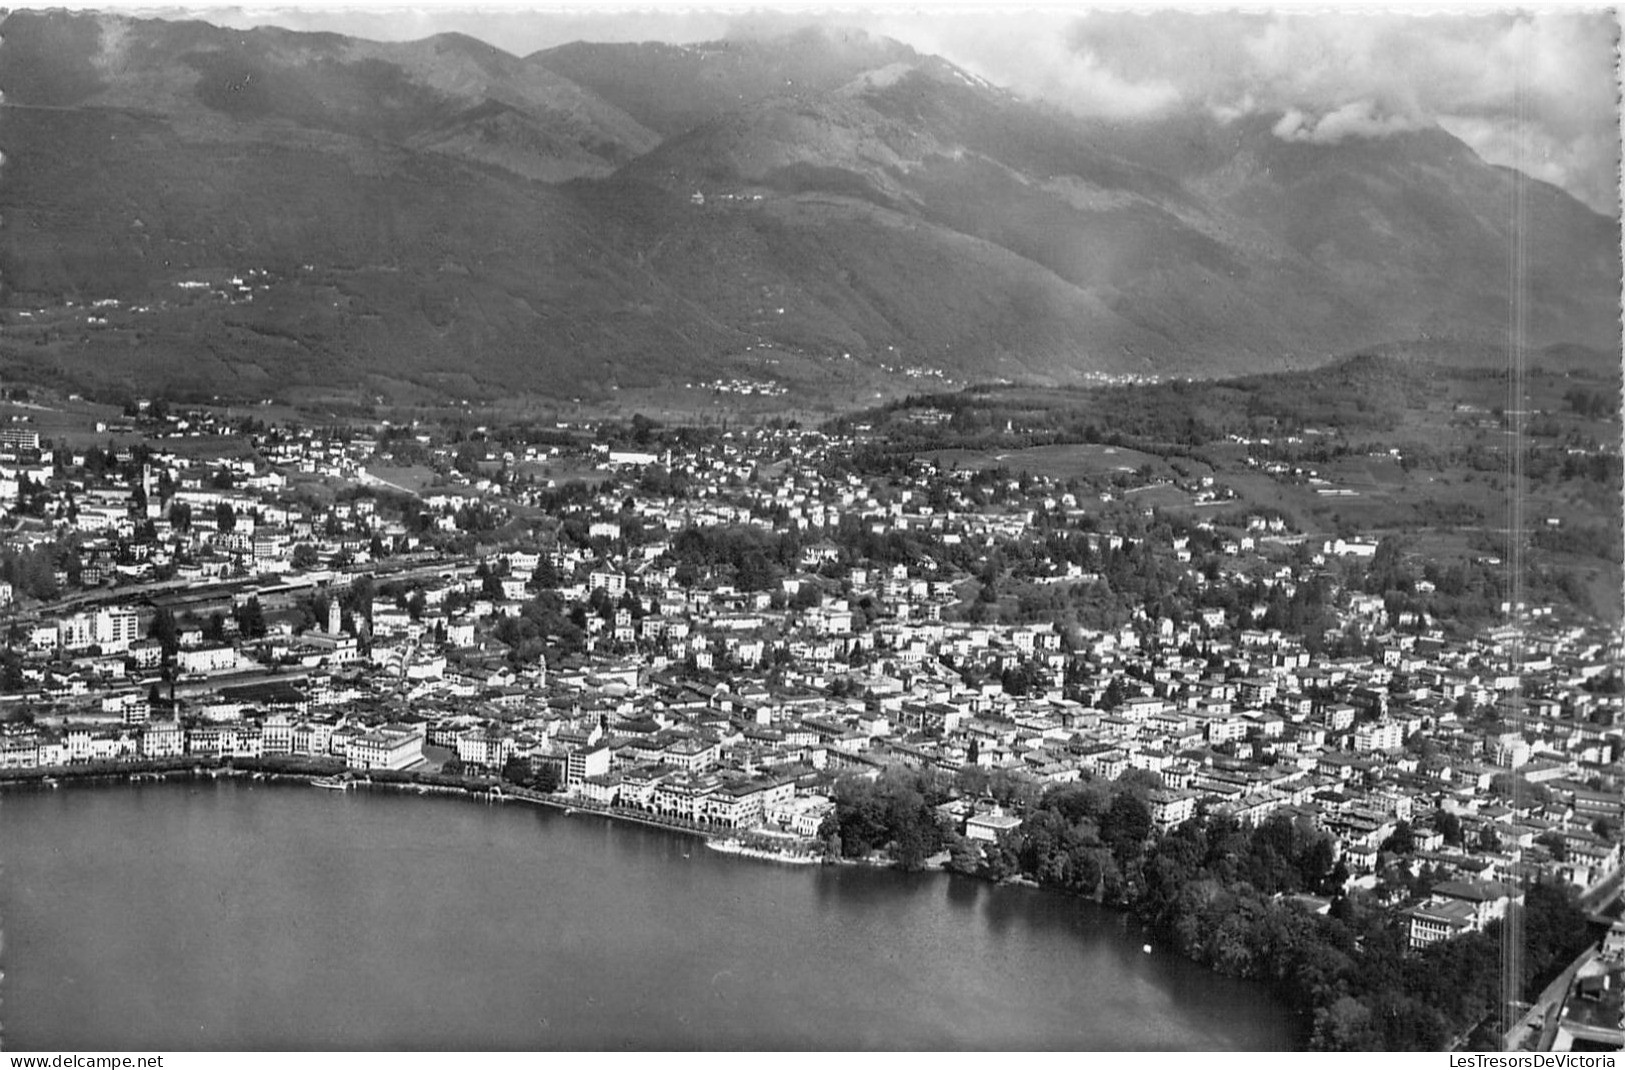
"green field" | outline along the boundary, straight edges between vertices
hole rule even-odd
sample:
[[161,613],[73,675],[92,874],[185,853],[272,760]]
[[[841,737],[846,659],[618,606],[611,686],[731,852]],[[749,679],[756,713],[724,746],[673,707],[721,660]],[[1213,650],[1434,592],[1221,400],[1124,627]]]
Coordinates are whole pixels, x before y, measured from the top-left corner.
[[1108,477],[1118,473],[1132,473],[1147,463],[1160,470],[1165,467],[1161,458],[1132,449],[1094,444],[1057,444],[1009,451],[948,449],[921,452],[921,457],[933,460],[941,470],[961,469],[973,472],[1002,467],[1017,476],[1022,473],[1062,480],[1073,478]]
[[365,467],[369,475],[388,484],[394,489],[404,490],[414,494],[419,494],[434,484],[438,477],[434,470],[425,466],[390,466],[370,464]]
[[0,402],[0,427],[34,431],[56,444],[73,447],[104,446],[110,441],[118,445],[126,445],[140,440],[141,436],[134,433],[117,433],[97,429],[99,424],[110,426],[124,420],[118,408],[86,401],[64,400],[46,396],[40,402]]

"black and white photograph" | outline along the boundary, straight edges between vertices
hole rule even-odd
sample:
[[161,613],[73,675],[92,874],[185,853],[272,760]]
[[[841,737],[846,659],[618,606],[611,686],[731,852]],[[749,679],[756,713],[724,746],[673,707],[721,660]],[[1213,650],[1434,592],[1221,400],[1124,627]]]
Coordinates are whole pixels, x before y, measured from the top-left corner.
[[1615,1066],[1625,1042],[1625,639],[1619,12],[1602,6],[1306,7],[559,4],[310,0],[276,7],[75,3],[0,11],[0,1049],[8,1067],[267,1070],[295,1052],[321,1070],[366,1053],[489,1055],[606,1052],[746,1053],[1099,1052],[1184,1065],[1194,1053],[1438,1052],[1436,1065]]

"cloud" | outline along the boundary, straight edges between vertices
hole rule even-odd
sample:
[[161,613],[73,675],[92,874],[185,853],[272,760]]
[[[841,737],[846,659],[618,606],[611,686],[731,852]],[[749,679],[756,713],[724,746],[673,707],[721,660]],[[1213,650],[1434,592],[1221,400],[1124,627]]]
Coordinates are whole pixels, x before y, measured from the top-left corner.
[[1480,157],[1490,163],[1513,168],[1564,189],[1595,210],[1616,217],[1620,215],[1619,142],[1615,133],[1600,131],[1560,137],[1547,130],[1501,117],[1476,117],[1441,115],[1439,125],[1474,148]]
[[1402,115],[1382,114],[1377,104],[1369,100],[1350,102],[1315,119],[1294,108],[1288,110],[1272,129],[1272,133],[1283,140],[1298,141],[1320,144],[1334,144],[1348,137],[1382,137],[1395,133],[1418,129],[1422,124],[1413,118]]
[[[1020,62],[1026,71],[1021,87],[1031,95],[1053,101],[1086,102],[1090,114],[1113,119],[1148,117],[1163,114],[1177,106],[1180,99],[1180,89],[1167,79],[1128,77],[1093,55],[1071,55],[1064,42],[1056,37],[1024,42],[1020,49]],[[982,70],[972,72],[988,78]]]
[[1141,118],[1163,114],[1180,104],[1180,88],[1166,77],[1148,77],[1112,62],[1110,57],[1076,50],[1070,38],[1078,16],[1072,11],[1045,10],[1021,12],[973,10],[948,13],[882,12],[858,16],[870,31],[906,43],[922,53],[940,55],[973,74],[1032,98],[1055,102],[1078,112],[1113,119]]
[[1283,139],[1328,143],[1351,137],[1378,137],[1440,124],[1492,162],[1520,166],[1535,176],[1559,184],[1598,210],[1617,215],[1618,113],[1615,68],[1620,23],[1607,10],[1552,9],[1487,13],[1094,11],[1081,15],[978,15],[932,20],[891,17],[882,32],[942,55],[992,81],[1091,116],[1122,120],[1200,108],[1226,121],[1252,114],[1275,119],[1274,132]]

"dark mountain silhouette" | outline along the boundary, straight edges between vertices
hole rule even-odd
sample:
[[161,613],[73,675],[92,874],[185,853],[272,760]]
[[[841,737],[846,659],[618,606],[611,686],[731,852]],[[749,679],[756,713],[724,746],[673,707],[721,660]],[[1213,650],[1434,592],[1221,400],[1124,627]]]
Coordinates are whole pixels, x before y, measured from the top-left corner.
[[[298,387],[361,388],[404,395],[533,393],[570,396],[732,375],[782,380],[807,396],[850,402],[911,385],[905,369],[958,380],[1081,381],[1093,374],[1210,375],[1312,365],[1363,346],[1503,355],[1514,281],[1523,286],[1527,341],[1618,352],[1618,226],[1555,188],[1489,165],[1440,129],[1316,146],[1277,139],[1268,118],[1108,126],[1023,100],[891,41],[829,31],[701,46],[575,44],[520,59],[458,34],[399,44],[103,15],[17,12],[0,24],[0,227],[0,358],[14,368],[112,390],[164,388],[252,396]],[[1522,206],[1521,259],[1513,260],[1515,207]]]

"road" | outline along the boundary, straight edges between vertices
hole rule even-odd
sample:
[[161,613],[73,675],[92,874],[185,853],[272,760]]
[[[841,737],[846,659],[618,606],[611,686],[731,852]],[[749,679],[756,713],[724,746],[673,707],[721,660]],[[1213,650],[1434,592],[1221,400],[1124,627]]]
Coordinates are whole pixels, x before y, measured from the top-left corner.
[[1576,960],[1545,988],[1531,1007],[1503,1037],[1502,1047],[1504,1051],[1529,1051],[1550,1050],[1550,1043],[1555,1034],[1563,1002],[1575,974],[1582,966],[1596,956],[1598,950],[1594,947],[1586,950]]
[[[1560,975],[1550,983],[1530,1008],[1503,1037],[1503,1051],[1548,1051],[1555,1036],[1565,996],[1575,974],[1582,965],[1596,956],[1598,950],[1594,947],[1586,950]],[[1625,866],[1621,866],[1580,894],[1579,903],[1597,921],[1607,922],[1602,913],[1620,893],[1625,877]]]
[[1580,905],[1594,916],[1601,915],[1620,893],[1625,881],[1625,865],[1620,865],[1605,877],[1582,892],[1579,898]]

